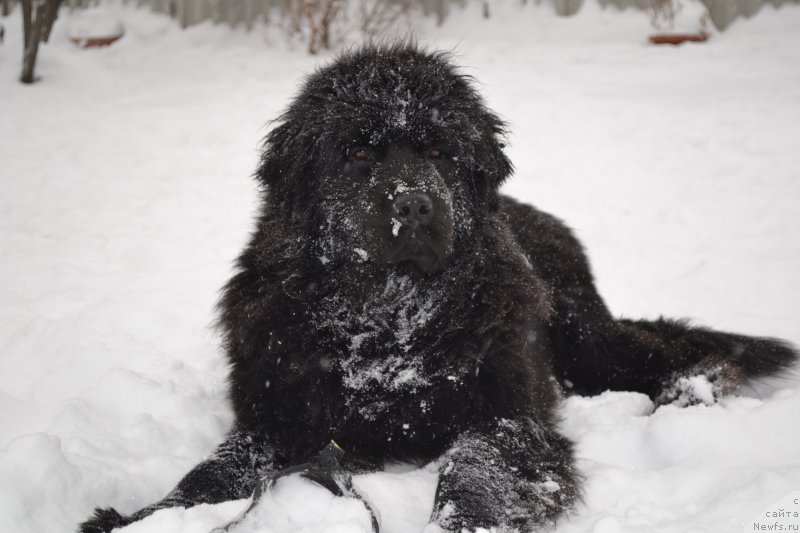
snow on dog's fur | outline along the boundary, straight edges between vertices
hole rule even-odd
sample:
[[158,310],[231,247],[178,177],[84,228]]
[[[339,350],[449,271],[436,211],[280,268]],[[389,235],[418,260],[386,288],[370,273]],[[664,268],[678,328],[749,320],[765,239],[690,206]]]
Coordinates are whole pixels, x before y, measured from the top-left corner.
[[749,377],[775,373],[796,360],[796,352],[780,342],[693,328],[679,320],[635,321],[614,319],[597,293],[584,251],[567,227],[549,215],[500,195],[497,189],[512,171],[503,149],[504,123],[486,107],[469,78],[458,72],[446,55],[398,45],[358,49],[312,75],[269,135],[257,177],[263,186],[263,202],[253,237],[238,261],[238,272],[226,286],[220,306],[220,323],[230,364],[230,396],[236,415],[235,429],[214,455],[193,469],[165,499],[129,517],[105,508],[81,526],[83,532],[109,531],[165,507],[247,498],[260,478],[310,459],[333,438],[347,451],[345,466],[350,472],[378,468],[387,461],[439,462],[441,470],[431,523],[446,530],[483,527],[523,531],[550,522],[575,502],[580,490],[570,442],[556,431],[555,414],[561,383],[584,395],[611,389],[641,391],[660,403],[693,401],[681,386],[694,376],[706,375],[708,396],[728,392]]

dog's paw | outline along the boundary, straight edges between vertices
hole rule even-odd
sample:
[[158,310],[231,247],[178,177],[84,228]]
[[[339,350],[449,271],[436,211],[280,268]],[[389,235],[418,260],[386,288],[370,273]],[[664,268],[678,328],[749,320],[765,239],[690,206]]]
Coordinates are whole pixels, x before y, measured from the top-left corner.
[[123,527],[131,523],[130,519],[122,515],[112,508],[97,508],[91,518],[81,524],[78,529],[79,533],[108,533],[117,528]]

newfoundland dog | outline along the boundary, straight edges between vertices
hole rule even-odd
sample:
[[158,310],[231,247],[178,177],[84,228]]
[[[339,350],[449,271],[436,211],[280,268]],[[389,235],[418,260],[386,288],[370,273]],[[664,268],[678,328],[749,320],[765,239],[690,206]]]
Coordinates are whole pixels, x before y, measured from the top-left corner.
[[[333,489],[346,485],[346,473],[379,468],[388,461],[435,462],[441,468],[430,527],[449,531],[494,527],[502,531],[529,530],[550,523],[573,504],[581,491],[570,441],[556,431],[557,407],[563,388],[587,396],[611,389],[643,392],[659,404],[696,402],[689,377],[704,376],[706,393],[727,394],[749,377],[776,373],[794,363],[798,354],[784,342],[696,328],[675,320],[639,321],[614,319],[596,290],[587,258],[572,232],[555,217],[501,195],[498,190],[513,168],[503,151],[504,124],[486,105],[471,80],[452,64],[448,55],[403,45],[365,47],[346,54],[311,75],[267,138],[257,177],[264,192],[255,231],[221,300],[219,322],[230,367],[230,394],[236,425],[214,454],[194,468],[165,499],[129,516],[104,508],[79,527],[81,532],[107,532],[164,508],[247,498],[264,481],[291,467]],[[333,439],[346,451],[342,460],[325,463],[315,456]]]

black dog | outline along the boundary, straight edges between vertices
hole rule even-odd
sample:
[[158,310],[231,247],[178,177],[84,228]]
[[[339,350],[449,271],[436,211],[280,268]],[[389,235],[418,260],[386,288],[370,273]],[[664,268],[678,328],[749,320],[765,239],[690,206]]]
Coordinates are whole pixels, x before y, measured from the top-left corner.
[[797,353],[781,342],[693,328],[681,322],[615,320],[596,291],[586,256],[569,229],[551,216],[498,194],[498,188],[513,170],[503,151],[504,125],[444,54],[428,53],[408,45],[366,48],[347,54],[312,75],[269,136],[257,176],[263,186],[263,202],[256,229],[222,298],[220,323],[230,364],[230,396],[237,420],[231,435],[211,457],[192,470],[164,500],[127,517],[102,508],[80,528],[82,532],[105,532],[171,506],[189,506],[248,497],[260,478],[307,460],[334,438],[347,453],[345,467],[350,471],[379,468],[387,460],[427,462],[439,459],[441,468],[432,521],[446,530],[494,526],[504,531],[530,529],[552,521],[575,501],[580,489],[570,442],[556,431],[555,413],[562,383],[578,394],[595,394],[610,389],[641,391],[658,403],[693,401],[684,385],[688,376],[704,374],[717,394],[728,393],[747,378],[778,372],[796,361]]

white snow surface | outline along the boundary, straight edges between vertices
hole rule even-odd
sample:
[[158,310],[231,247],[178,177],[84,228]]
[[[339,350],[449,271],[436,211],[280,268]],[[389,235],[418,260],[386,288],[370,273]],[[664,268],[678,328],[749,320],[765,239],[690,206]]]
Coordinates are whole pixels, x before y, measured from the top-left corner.
[[[225,398],[226,370],[212,324],[215,300],[250,232],[256,201],[253,173],[260,138],[296,90],[303,75],[325,61],[283,44],[278,30],[261,28],[249,33],[204,25],[181,32],[170,19],[133,8],[116,8],[127,35],[108,49],[82,50],[69,43],[66,20],[57,22],[50,43],[41,47],[37,71],[42,81],[29,87],[17,83],[21,56],[19,11],[4,21],[7,41],[0,48],[0,531],[19,533],[69,532],[99,504],[128,513],[160,498],[223,438],[233,419]],[[661,48],[645,44],[651,28],[641,11],[602,10],[590,1],[577,16],[560,20],[546,7],[493,1],[493,19],[484,21],[475,10],[455,14],[443,28],[420,25],[419,41],[456,51],[457,59],[478,81],[491,106],[509,120],[513,132],[509,153],[518,170],[506,192],[565,218],[587,245],[601,291],[615,313],[631,317],[686,316],[718,328],[800,341],[800,8],[765,8],[751,20],[741,20],[705,44]],[[713,405],[653,408],[649,399],[636,393],[608,392],[596,398],[571,397],[563,405],[563,431],[576,442],[580,468],[586,479],[584,501],[555,527],[556,532],[733,532],[800,485],[800,379],[794,375],[761,383]],[[304,481],[286,479],[265,502],[255,532],[366,532],[363,510]],[[430,512],[437,476],[432,469],[397,468],[356,478],[357,487],[377,506],[386,533],[421,531]],[[124,530],[131,533],[206,532],[238,515],[246,501],[164,511]]]

